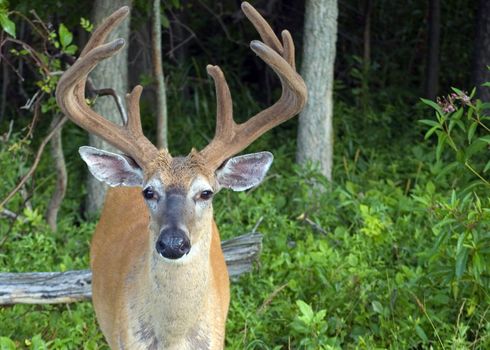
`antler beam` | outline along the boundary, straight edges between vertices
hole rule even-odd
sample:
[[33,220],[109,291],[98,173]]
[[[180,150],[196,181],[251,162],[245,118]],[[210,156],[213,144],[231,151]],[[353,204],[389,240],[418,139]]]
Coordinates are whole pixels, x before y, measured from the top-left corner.
[[272,29],[262,16],[248,3],[244,2],[242,6],[242,10],[258,32],[263,42],[255,40],[250,43],[251,48],[268,66],[272,68],[281,80],[282,88],[282,95],[276,103],[252,117],[242,124],[236,124],[233,118],[232,101],[228,85],[221,69],[217,66],[208,65],[207,70],[215,82],[217,101],[217,116],[215,136],[209,145],[200,152],[216,169],[228,158],[244,149],[264,133],[294,116],[302,109],[307,99],[307,89],[301,76],[297,74],[295,66],[294,45],[291,35],[286,29],[282,33],[282,42],[277,38]]
[[142,86],[136,86],[126,98],[129,112],[127,125],[121,126],[111,122],[95,112],[85,102],[85,87],[88,75],[101,60],[108,58],[120,51],[125,44],[123,39],[118,39],[103,45],[107,37],[112,31],[130,12],[127,6],[120,9],[107,18],[104,22],[92,35],[80,57],[62,76],[57,86],[56,95],[58,104],[64,113],[75,123],[89,132],[95,134],[131,157],[143,168],[147,167],[158,151],[156,147],[144,136],[141,127],[139,107],[139,100],[142,90]]

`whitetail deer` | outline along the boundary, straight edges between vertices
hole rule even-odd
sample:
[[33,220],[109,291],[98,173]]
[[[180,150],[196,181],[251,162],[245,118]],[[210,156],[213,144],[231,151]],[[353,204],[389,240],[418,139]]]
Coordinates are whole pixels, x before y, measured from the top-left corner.
[[221,249],[219,233],[213,218],[212,197],[222,188],[242,191],[258,185],[263,179],[272,161],[272,153],[266,152],[231,157],[244,149],[265,132],[297,114],[306,102],[306,88],[302,78],[296,73],[293,42],[289,31],[282,31],[282,42],[277,38],[268,24],[252,6],[245,2],[242,6],[242,10],[258,31],[263,41],[251,41],[250,48],[276,72],[282,82],[282,95],[276,103],[241,124],[236,124],[233,119],[230,92],[220,67],[208,65],[207,70],[215,82],[217,98],[217,113],[216,132],[212,141],[201,151],[192,150],[186,157],[172,157],[166,149],[158,150],[142,133],[138,104],[143,87],[137,86],[127,95],[128,117],[127,125],[120,126],[106,120],[88,107],[85,100],[85,87],[88,73],[102,60],[112,56],[123,47],[124,41],[120,39],[104,44],[109,33],[127,16],[129,9],[125,6],[114,13],[94,32],[79,58],[64,74],[59,82],[56,93],[59,106],[70,119],[86,130],[101,137],[125,154],[120,155],[88,147],[81,147],[79,152],[95,177],[115,188],[110,189],[91,245],[91,265],[93,272],[93,303],[98,321],[111,349],[222,349],[224,345],[225,324],[229,302],[229,282],[227,270]]

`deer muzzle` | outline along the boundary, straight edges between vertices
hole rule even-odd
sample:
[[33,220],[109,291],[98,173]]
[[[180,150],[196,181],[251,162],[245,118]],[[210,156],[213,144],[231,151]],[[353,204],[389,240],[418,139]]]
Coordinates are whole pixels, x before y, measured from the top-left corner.
[[159,254],[165,258],[174,260],[180,258],[189,253],[191,246],[190,241],[187,234],[183,230],[176,227],[170,227],[164,229],[161,231],[156,243],[156,249]]

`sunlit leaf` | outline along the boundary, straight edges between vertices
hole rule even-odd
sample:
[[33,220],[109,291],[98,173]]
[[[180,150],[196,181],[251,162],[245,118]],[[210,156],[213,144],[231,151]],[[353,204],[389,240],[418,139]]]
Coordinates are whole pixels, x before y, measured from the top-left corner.
[[63,48],[65,48],[72,43],[73,37],[72,33],[69,31],[63,23],[61,23],[59,27],[59,32],[58,30],[60,41],[60,42]]
[[8,17],[6,13],[0,13],[0,25],[4,31],[10,35],[15,38],[16,36],[16,28],[15,23],[11,21]]

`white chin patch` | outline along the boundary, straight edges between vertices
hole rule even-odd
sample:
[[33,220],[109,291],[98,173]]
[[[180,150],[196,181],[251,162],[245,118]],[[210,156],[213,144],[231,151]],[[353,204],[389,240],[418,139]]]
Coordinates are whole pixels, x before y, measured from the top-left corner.
[[167,264],[178,266],[181,266],[186,264],[190,262],[197,256],[201,249],[201,244],[197,243],[197,244],[191,246],[190,250],[188,253],[177,259],[170,259],[166,258],[155,250],[155,252],[160,260]]

